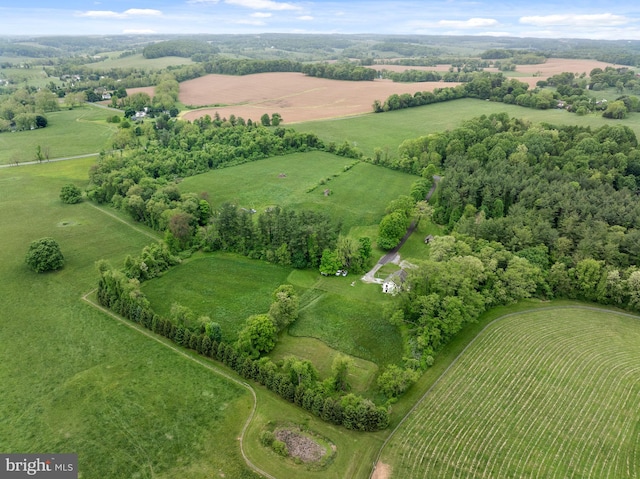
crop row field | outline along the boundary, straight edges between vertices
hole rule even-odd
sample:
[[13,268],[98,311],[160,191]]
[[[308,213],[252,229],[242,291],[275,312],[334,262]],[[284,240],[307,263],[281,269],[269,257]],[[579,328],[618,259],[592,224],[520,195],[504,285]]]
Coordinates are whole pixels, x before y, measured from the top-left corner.
[[392,478],[558,478],[575,477],[604,479],[608,478],[637,477],[640,472],[640,455],[638,451],[640,407],[640,330],[637,318],[605,311],[573,308],[547,310],[511,315],[489,325],[432,388],[396,432],[382,453],[381,462],[390,469]]

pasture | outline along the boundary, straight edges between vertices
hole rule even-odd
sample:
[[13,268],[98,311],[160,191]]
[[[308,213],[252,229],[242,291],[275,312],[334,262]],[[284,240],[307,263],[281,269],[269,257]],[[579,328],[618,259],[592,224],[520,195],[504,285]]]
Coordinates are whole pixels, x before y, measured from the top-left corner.
[[[109,57],[103,61],[92,63],[92,68],[99,70],[122,69],[147,70],[149,71],[165,69],[170,66],[186,65],[195,63],[190,58],[176,57],[172,56],[150,59],[146,58],[140,53],[123,57],[119,57],[121,52],[113,52],[106,54]],[[105,54],[100,55],[104,56]]]
[[586,477],[613,478],[637,476],[640,466],[637,450],[640,397],[640,355],[637,348],[640,338],[637,317],[598,310],[570,308],[540,310],[505,316],[482,332],[438,380],[395,433],[383,451],[380,461],[391,468],[391,477],[403,478],[458,477]]
[[[241,165],[212,171],[185,179],[178,185],[181,192],[208,192],[215,208],[226,201],[245,208],[260,211],[276,205],[298,209],[310,209],[324,212],[343,223],[343,231],[348,232],[353,226],[377,225],[389,201],[407,192],[417,177],[362,162],[345,171],[345,166],[352,164],[354,160],[321,152],[308,152],[275,157]],[[325,188],[331,191],[329,197],[324,194]]]
[[272,300],[272,293],[279,286],[285,283],[290,270],[286,268],[259,261],[254,261],[238,255],[224,254],[215,255],[199,255],[172,269],[159,278],[143,283],[142,289],[158,314],[168,318],[172,304],[176,302],[192,309],[197,316],[206,315],[221,325],[224,339],[230,342],[237,340],[237,332],[244,327],[245,319],[254,314],[267,313]]
[[37,145],[43,150],[48,149],[50,159],[59,158],[99,152],[104,149],[109,149],[111,136],[117,130],[117,126],[106,122],[107,117],[120,113],[91,105],[85,105],[70,110],[63,110],[47,113],[48,124],[46,128],[29,131],[0,133],[0,164],[13,164],[17,161],[21,163],[35,160]]
[[291,126],[301,132],[313,132],[325,141],[340,144],[346,141],[360,149],[367,157],[373,157],[376,148],[381,148],[383,156],[387,155],[392,158],[398,156],[398,147],[403,141],[432,133],[454,129],[464,121],[478,116],[504,112],[510,116],[524,119],[533,123],[546,122],[559,125],[568,124],[596,128],[606,125],[621,124],[629,126],[640,139],[640,113],[631,113],[625,120],[608,120],[597,114],[579,116],[560,109],[546,110],[539,110],[501,103],[472,99],[461,99],[447,102],[376,114],[372,113],[353,118],[336,119],[301,123]]
[[[96,285],[95,261],[102,258],[119,265],[127,254],[137,254],[150,238],[86,203],[65,206],[59,199],[60,188],[71,181],[84,187],[92,158],[65,162],[0,169],[0,215],[2,219],[0,261],[2,309],[0,320],[0,450],[7,452],[69,451],[78,453],[81,477],[138,478],[163,477],[200,478],[214,471],[230,477],[248,478],[256,476],[249,472],[240,454],[236,438],[249,411],[252,399],[246,390],[183,358],[93,308],[80,299]],[[45,236],[54,237],[60,244],[67,263],[61,271],[44,274],[32,273],[23,262],[29,242]]]

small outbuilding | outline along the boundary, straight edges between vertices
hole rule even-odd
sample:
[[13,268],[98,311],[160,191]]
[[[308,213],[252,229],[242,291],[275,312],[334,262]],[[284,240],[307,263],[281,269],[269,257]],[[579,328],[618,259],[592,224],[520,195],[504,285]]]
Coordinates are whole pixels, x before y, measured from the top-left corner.
[[425,244],[430,244],[434,237],[432,236],[434,235],[430,235],[426,236],[426,237],[424,241]]

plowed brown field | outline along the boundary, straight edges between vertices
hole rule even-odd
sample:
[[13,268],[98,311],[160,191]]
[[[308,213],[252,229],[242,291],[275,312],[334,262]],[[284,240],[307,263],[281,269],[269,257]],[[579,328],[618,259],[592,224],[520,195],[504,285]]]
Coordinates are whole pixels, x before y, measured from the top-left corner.
[[[331,80],[306,76],[300,73],[264,73],[244,76],[210,75],[180,83],[180,101],[186,105],[204,107],[197,110],[186,112],[182,117],[190,121],[207,114],[213,117],[216,112],[222,117],[233,115],[256,121],[265,113],[269,114],[280,113],[285,123],[350,116],[369,113],[375,100],[383,101],[392,94],[413,93],[420,91],[431,91],[436,88],[450,87],[457,84],[448,82],[394,83],[389,80],[381,80],[358,82]],[[517,72],[522,75],[516,78],[527,83],[532,87],[540,80],[562,72],[589,73],[594,67],[604,68],[612,64],[592,60],[552,59],[543,64],[533,65],[518,65]],[[449,66],[419,67],[380,65],[374,68],[396,71],[411,69],[447,71]],[[143,90],[153,96],[153,87],[129,89],[129,94]],[[222,105],[218,107],[205,107],[208,105]]]
[[280,113],[286,123],[354,115],[371,112],[374,100],[384,101],[390,94],[413,93],[417,91],[430,91],[436,88],[455,86],[456,83],[435,82],[423,83],[394,83],[389,80],[382,80],[355,82],[331,80],[306,76],[300,73],[265,73],[244,76],[210,75],[185,82],[180,85],[180,101],[187,105],[205,105],[220,104],[226,106],[189,111],[182,117],[190,121],[208,113],[212,117],[216,111],[222,117],[228,117],[232,114],[256,121],[265,113]]

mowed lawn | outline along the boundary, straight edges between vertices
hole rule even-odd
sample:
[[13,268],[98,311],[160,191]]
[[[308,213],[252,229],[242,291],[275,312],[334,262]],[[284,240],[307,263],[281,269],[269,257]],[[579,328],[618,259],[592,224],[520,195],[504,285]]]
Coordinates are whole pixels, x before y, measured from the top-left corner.
[[494,323],[479,336],[432,388],[394,435],[383,451],[381,461],[391,467],[393,478],[419,478],[542,477],[547,478],[586,477],[606,479],[639,477],[640,471],[640,455],[638,450],[640,415],[640,323],[639,317],[587,309],[569,308],[543,310],[507,316]]
[[90,105],[85,105],[71,110],[63,110],[47,113],[48,124],[46,128],[29,131],[0,133],[0,165],[5,164],[21,163],[36,160],[36,148],[40,146],[42,151],[48,150],[50,159],[81,155],[92,153],[98,153],[102,150],[111,148],[110,138],[117,129],[117,125],[105,122],[108,116],[121,115],[121,113]]
[[[0,242],[0,295],[2,302],[0,319],[0,451],[19,453],[69,452],[79,454],[79,470],[83,478],[201,478],[215,475],[244,478],[256,477],[247,470],[239,451],[237,438],[253,404],[248,391],[177,354],[100,312],[81,300],[81,296],[96,287],[97,275],[94,264],[101,258],[119,266],[127,254],[136,254],[152,239],[87,204],[65,205],[59,199],[60,188],[69,181],[84,187],[91,159],[0,169]],[[66,260],[66,266],[58,272],[39,274],[31,272],[23,263],[29,242],[49,235],[58,241]]]
[[[362,162],[345,171],[345,166],[351,165],[354,160],[322,152],[310,152],[286,155],[213,171],[185,179],[178,185],[182,192],[208,192],[215,208],[226,201],[244,208],[260,211],[276,205],[298,209],[311,209],[325,212],[337,220],[342,220],[346,233],[352,226],[377,224],[384,214],[387,204],[400,195],[407,194],[417,177]],[[327,189],[331,191],[327,197],[324,193]]]
[[373,157],[376,148],[380,148],[383,154],[394,158],[398,156],[398,147],[405,140],[419,137],[431,133],[454,129],[464,121],[478,116],[504,112],[513,117],[522,118],[533,123],[547,122],[553,124],[569,124],[597,128],[604,125],[627,125],[640,137],[640,114],[632,113],[625,120],[607,120],[598,113],[584,116],[579,116],[560,109],[540,110],[501,103],[474,99],[457,100],[377,114],[372,113],[356,117],[298,123],[290,126],[301,132],[313,132],[325,141],[340,144],[346,141],[360,149],[367,157]]

